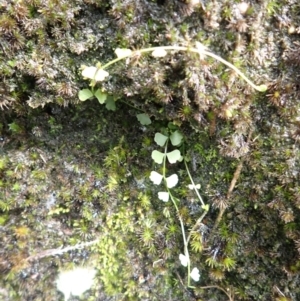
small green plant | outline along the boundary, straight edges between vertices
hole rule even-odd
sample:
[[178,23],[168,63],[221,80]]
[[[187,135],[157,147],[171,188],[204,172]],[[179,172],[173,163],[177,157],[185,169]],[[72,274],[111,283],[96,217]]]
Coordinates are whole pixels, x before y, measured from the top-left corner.
[[[199,281],[200,276],[198,268],[194,267],[191,271],[191,264],[188,246],[191,235],[200,224],[209,209],[209,205],[205,204],[199,193],[200,184],[195,184],[192,178],[187,165],[186,160],[181,154],[180,149],[175,149],[169,152],[168,151],[169,140],[173,146],[179,147],[183,142],[183,136],[177,129],[168,136],[161,133],[156,133],[154,139],[157,145],[164,147],[164,151],[153,150],[152,155],[152,159],[158,164],[162,164],[162,174],[152,170],[150,175],[150,179],[155,185],[159,185],[162,183],[164,186],[164,190],[158,192],[158,198],[164,202],[172,201],[178,216],[180,223],[183,240],[183,246],[184,254],[179,254],[180,263],[188,269],[188,275],[187,286],[190,287],[191,278],[195,281]],[[172,164],[178,162],[184,161],[185,166],[191,182],[188,186],[189,189],[194,190],[202,206],[201,207],[203,212],[193,227],[189,235],[186,236],[183,220],[180,215],[180,211],[178,207],[180,200],[175,197],[171,189],[177,185],[179,180],[177,174],[173,174],[169,176],[166,175],[166,161]]]
[[[177,130],[171,129],[170,135],[166,135],[161,133],[156,133],[154,139],[157,145],[164,148],[163,152],[155,149],[152,153],[152,159],[158,164],[162,164],[162,174],[152,170],[150,176],[150,180],[156,185],[164,184],[164,190],[158,192],[158,197],[161,201],[166,202],[171,201],[177,213],[179,219],[183,240],[183,254],[178,255],[183,266],[187,267],[188,272],[187,281],[187,286],[191,288],[191,279],[198,281],[200,277],[199,271],[195,266],[191,271],[191,264],[188,245],[191,238],[195,234],[203,219],[209,209],[209,205],[205,204],[199,192],[200,184],[195,184],[189,171],[186,158],[181,153],[179,148],[168,152],[168,143],[170,142],[173,147],[180,147],[183,143],[183,135]],[[110,76],[107,70],[110,66],[117,63],[122,60],[133,58],[139,58],[144,54],[151,53],[153,57],[158,58],[165,56],[172,51],[181,51],[189,53],[196,53],[202,62],[206,56],[212,58],[222,63],[234,71],[253,88],[259,92],[263,92],[267,90],[267,86],[263,84],[261,85],[256,85],[242,72],[234,65],[213,53],[200,43],[196,41],[195,47],[177,46],[169,46],[151,47],[133,51],[129,49],[122,49],[118,48],[115,50],[116,58],[103,65],[99,62],[94,66],[82,66],[82,76],[90,81],[90,87],[79,91],[79,100],[84,101],[96,97],[100,104],[106,104],[106,108],[110,110],[116,110],[115,104],[116,98],[109,94],[102,88],[95,88],[98,82],[103,82]],[[179,183],[178,174],[167,175],[166,163],[167,159],[170,164],[183,161],[191,183],[188,188],[195,191],[203,211],[187,236],[185,231],[184,224],[179,208],[180,200],[174,196],[172,189]],[[137,115],[137,118],[142,125],[148,125],[152,122],[145,112]],[[189,107],[183,106],[180,112],[182,119],[191,114]],[[197,250],[203,249],[201,245],[197,245],[192,241],[192,249]],[[228,262],[228,269],[230,269],[234,263]],[[210,265],[215,264],[212,261]]]

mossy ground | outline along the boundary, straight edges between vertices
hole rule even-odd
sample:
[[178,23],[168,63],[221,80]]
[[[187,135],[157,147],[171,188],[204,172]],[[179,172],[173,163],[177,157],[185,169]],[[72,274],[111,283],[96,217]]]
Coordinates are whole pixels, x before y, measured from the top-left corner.
[[[82,300],[216,300],[229,300],[224,291],[240,300],[299,300],[300,243],[299,218],[300,200],[299,169],[299,122],[300,118],[299,87],[299,5],[291,1],[251,1],[244,12],[245,3],[230,1],[205,1],[198,7],[176,0],[152,1],[40,1],[1,1],[0,34],[0,91],[1,95],[0,106],[0,208],[1,258],[0,296],[7,300],[59,300],[63,297],[56,290],[54,281],[60,269],[86,264],[97,267],[97,284]],[[211,208],[200,229],[191,238],[191,259],[200,270],[201,278],[192,291],[184,288],[186,273],[177,259],[183,248],[178,220],[172,206],[157,200],[157,191],[148,178],[154,167],[150,153],[155,147],[153,140],[155,132],[165,129],[171,121],[183,132],[192,176],[201,186],[200,192]],[[109,111],[94,101],[79,104],[76,92],[87,84],[81,79],[79,69],[81,64],[105,63],[114,57],[114,48],[121,47],[136,49],[150,45],[191,44],[198,40],[240,68],[255,81],[268,83],[268,93],[257,95],[235,75],[211,59],[200,60],[189,54],[175,53],[158,60],[147,56],[117,65],[109,70],[111,76],[102,86],[118,99],[116,112]],[[201,213],[201,207],[187,188],[189,180],[182,164],[167,167],[179,174],[180,182],[174,192],[180,199],[180,213],[188,232]],[[96,245],[55,255],[53,250],[100,238]],[[154,123],[143,128],[135,118],[136,111],[126,103],[148,113]],[[229,188],[241,166],[234,189]]]

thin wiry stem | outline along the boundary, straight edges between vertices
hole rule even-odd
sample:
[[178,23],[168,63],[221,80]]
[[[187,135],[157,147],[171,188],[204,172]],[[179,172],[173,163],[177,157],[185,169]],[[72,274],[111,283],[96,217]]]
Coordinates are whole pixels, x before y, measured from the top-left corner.
[[206,55],[215,59],[227,66],[233,70],[244,80],[252,87],[256,90],[260,92],[263,92],[267,90],[267,86],[265,85],[256,85],[242,72],[235,66],[229,62],[217,55],[204,48],[204,47],[200,49],[199,48],[180,46],[160,46],[158,47],[154,47],[146,48],[131,52],[130,53],[115,59],[102,66],[101,69],[105,69],[123,59],[134,56],[137,54],[143,53],[152,52],[156,50],[168,50],[183,51],[196,53],[200,55],[200,56],[204,56]]
[[[194,182],[189,170],[186,160],[184,158],[184,163],[190,180],[193,186],[193,189],[195,192],[203,207],[205,206],[205,204]],[[208,211],[204,209],[204,211],[200,217],[196,222],[190,231],[190,232],[187,238],[187,244],[189,243],[191,236],[191,235],[201,223],[203,219],[207,213]]]
[[50,249],[44,250],[36,254],[34,254],[26,258],[25,261],[29,261],[36,260],[42,258],[51,256],[60,255],[69,251],[86,248],[87,247],[94,245],[98,243],[100,239],[99,238],[92,241],[86,242],[82,242],[73,246],[70,246],[63,248]]
[[204,205],[205,207],[205,204],[200,194],[199,193],[198,189],[196,187],[192,177],[190,173],[189,169],[187,165],[186,160],[184,160],[184,162],[188,175],[193,186],[193,189],[195,192],[203,207]]
[[190,261],[188,249],[188,243],[186,237],[183,220],[182,219],[180,215],[178,207],[175,199],[167,185],[166,174],[166,161],[167,155],[168,140],[167,140],[164,151],[163,166],[163,179],[169,195],[172,202],[175,208],[180,222],[181,230],[183,238],[184,248],[184,255],[186,256],[188,265],[187,264],[188,272],[188,288],[190,285]]

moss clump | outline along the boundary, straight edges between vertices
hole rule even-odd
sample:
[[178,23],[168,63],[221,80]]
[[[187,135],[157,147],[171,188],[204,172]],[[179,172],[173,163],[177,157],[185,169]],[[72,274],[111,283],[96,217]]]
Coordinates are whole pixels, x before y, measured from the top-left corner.
[[[299,86],[297,81],[299,73],[299,46],[297,42],[299,7],[291,1],[252,3],[244,10],[245,3],[207,1],[199,6],[181,1],[59,1],[25,1],[5,1],[0,4],[0,135],[0,224],[4,239],[1,243],[1,263],[0,293],[8,300],[53,300],[59,298],[54,282],[59,266],[71,266],[87,260],[98,268],[99,287],[85,296],[95,300],[104,300],[108,294],[124,300],[187,300],[196,299],[225,300],[233,296],[238,300],[299,300],[299,211],[300,205],[299,186]],[[175,123],[184,134],[193,177],[201,184],[201,192],[212,210],[191,238],[191,258],[201,272],[200,281],[191,292],[184,287],[186,272],[179,264],[182,243],[177,216],[172,207],[157,200],[155,188],[147,181],[151,167],[152,136],[166,127],[169,121]],[[102,87],[116,99],[117,112],[105,111],[95,102],[78,104],[77,92],[85,86],[79,71],[81,64],[93,65],[98,61],[105,63],[114,57],[113,50],[119,47],[134,49],[163,45],[194,45],[194,41],[199,41],[240,68],[256,82],[270,82],[267,94],[257,95],[233,73],[211,59],[176,53],[158,60],[148,56],[135,58],[112,68],[111,75]],[[186,231],[194,225],[202,209],[187,189],[188,179],[182,164],[166,167],[177,171],[183,184],[174,191],[180,198],[180,213],[184,219]],[[89,239],[99,239],[97,245],[52,256],[62,245],[72,246]],[[141,127],[133,116],[135,111],[123,102],[148,113],[154,123],[148,128]]]

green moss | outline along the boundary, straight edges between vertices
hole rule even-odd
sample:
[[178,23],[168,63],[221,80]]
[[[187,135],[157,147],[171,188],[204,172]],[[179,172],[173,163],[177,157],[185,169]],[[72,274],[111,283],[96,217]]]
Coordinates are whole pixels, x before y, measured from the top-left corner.
[[[264,3],[265,11],[258,5],[251,3],[245,14],[238,15],[233,2],[204,2],[203,7],[195,8],[178,1],[130,1],[104,2],[50,1],[21,1],[1,4],[0,63],[1,154],[0,163],[0,222],[5,239],[1,246],[1,270],[5,271],[1,284],[8,292],[12,300],[57,300],[59,296],[53,285],[58,266],[84,261],[88,256],[99,269],[99,288],[115,298],[125,300],[188,300],[192,298],[206,300],[226,300],[223,292],[216,289],[201,289],[205,285],[217,285],[236,292],[235,299],[264,300],[283,298],[299,299],[299,280],[296,276],[298,272],[299,216],[298,111],[299,49],[295,43],[296,35],[288,34],[290,26],[298,23],[298,8],[289,1]],[[170,121],[174,121],[185,134],[187,152],[192,175],[201,185],[201,193],[211,209],[199,229],[191,238],[191,260],[201,271],[200,285],[188,293],[181,285],[187,273],[179,267],[178,256],[181,252],[182,238],[176,214],[170,205],[161,203],[148,179],[152,167],[151,156],[153,135]],[[117,101],[118,111],[106,112],[95,102],[78,104],[77,91],[85,86],[79,75],[79,66],[100,60],[105,63],[114,57],[113,49],[120,47],[137,49],[151,45],[193,45],[197,40],[240,67],[255,81],[270,81],[267,95],[257,95],[221,66],[209,59],[195,62],[195,57],[178,53],[159,59],[137,57],[113,69],[114,75],[102,86],[111,94],[148,113],[155,124],[141,130],[134,116],[136,112]],[[167,166],[168,172],[177,172],[181,185],[176,191],[187,232],[197,219],[201,208],[187,188],[188,178],[182,165]],[[23,265],[25,259],[34,253],[99,237],[99,233],[104,236],[98,245],[53,257],[43,257]],[[241,174],[230,197],[226,198],[236,168],[242,159],[243,163]],[[218,228],[212,229],[222,204],[227,207]],[[241,19],[248,25],[245,32],[230,26]],[[279,283],[285,283],[279,289],[289,296],[284,297],[270,290]],[[246,137],[252,128],[254,132],[249,144]],[[241,148],[246,146],[249,150],[242,154]],[[22,240],[22,230],[29,229],[26,234]],[[40,273],[36,277],[36,265]]]

